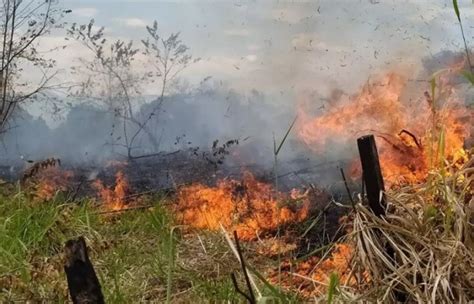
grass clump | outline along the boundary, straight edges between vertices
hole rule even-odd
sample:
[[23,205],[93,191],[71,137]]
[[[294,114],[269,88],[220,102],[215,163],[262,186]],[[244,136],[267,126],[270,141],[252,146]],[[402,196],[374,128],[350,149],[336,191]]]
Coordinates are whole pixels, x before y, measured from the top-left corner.
[[[388,193],[387,198],[389,211],[385,219],[378,218],[363,206],[358,203],[354,223],[353,241],[356,245],[354,264],[365,270],[368,279],[363,289],[365,294],[358,299],[375,299],[382,302],[394,302],[402,296],[410,303],[467,303],[474,298],[474,280],[473,211],[474,203],[472,189],[474,181],[474,158],[473,157],[460,169],[449,170],[445,169],[434,172],[424,185],[411,186]],[[392,256],[386,253],[393,250]]]

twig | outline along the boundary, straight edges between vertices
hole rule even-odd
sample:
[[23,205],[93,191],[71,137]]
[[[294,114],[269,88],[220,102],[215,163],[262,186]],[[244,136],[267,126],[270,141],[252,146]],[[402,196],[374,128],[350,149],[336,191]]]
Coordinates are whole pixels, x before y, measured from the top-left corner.
[[355,203],[353,199],[347,182],[344,172],[343,168],[340,168],[340,170],[344,183],[346,190],[349,196],[349,198],[351,202],[353,208],[355,211]]
[[240,294],[247,299],[249,303],[256,303],[252,298],[239,288],[236,278],[234,273],[231,273],[231,277],[234,287],[239,294]]
[[414,134],[407,130],[403,129],[402,128],[402,132],[401,130],[399,134],[400,135],[404,133],[410,136],[413,140],[419,149],[422,149],[422,147],[420,143]]
[[176,186],[172,188],[169,187],[165,188],[157,188],[145,191],[138,193],[128,195],[123,197],[124,200],[131,199],[129,198],[134,198],[149,194],[156,193],[163,193],[166,195],[171,194],[175,192],[177,187],[179,187],[180,186]]
[[176,154],[180,152],[182,150],[178,150],[168,153],[163,153],[161,152],[149,154],[138,156],[130,156],[131,161],[132,160],[135,160],[143,158],[153,157],[158,156],[167,156]]
[[[239,254],[234,243],[230,238],[225,228],[220,223],[220,227],[225,239],[227,242],[232,252],[239,262],[240,264],[240,259]],[[258,296],[260,299],[262,296],[262,295],[257,285],[254,280],[253,276],[251,275],[249,275],[249,277],[250,281]]]
[[157,190],[149,190],[147,191],[146,191],[138,193],[128,195],[122,198],[124,199],[124,200],[132,198],[134,198],[145,195],[152,193],[157,192]]
[[315,172],[311,170],[315,169],[326,170],[326,168],[320,169],[322,167],[327,167],[338,164],[341,164],[341,161],[328,161],[326,162],[325,162],[310,166],[296,170],[294,170],[278,175],[278,179],[279,178],[285,177],[292,174],[297,175],[295,174],[308,173]]
[[79,183],[74,191],[68,200],[68,201],[73,202],[74,202],[77,197],[77,196],[79,192],[79,191],[84,183],[84,179],[81,179]]
[[146,205],[144,206],[140,206],[132,207],[116,210],[109,210],[105,211],[97,212],[97,214],[105,214],[120,213],[129,211],[145,209],[153,207],[153,205]]
[[329,209],[333,203],[331,200],[330,202],[326,204],[326,205],[321,211],[318,215],[312,222],[309,226],[301,236],[301,237],[305,237],[314,226],[318,223],[320,219]]
[[[250,301],[248,302],[252,304],[256,303],[255,297],[250,281],[246,266],[244,265],[246,264],[244,259],[240,245],[239,239],[236,231],[234,231],[234,239],[236,244],[236,248],[239,258],[241,266],[244,276],[247,287],[249,293],[250,294],[245,297]],[[235,274],[233,277],[233,283],[235,280]]]

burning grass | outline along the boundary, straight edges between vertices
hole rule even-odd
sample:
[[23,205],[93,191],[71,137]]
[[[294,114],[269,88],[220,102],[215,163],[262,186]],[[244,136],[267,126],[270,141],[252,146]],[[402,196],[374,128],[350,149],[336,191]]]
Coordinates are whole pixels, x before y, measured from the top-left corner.
[[[359,93],[349,97],[332,100],[333,105],[329,111],[312,115],[308,114],[308,105],[301,104],[298,111],[300,118],[297,125],[298,136],[310,148],[317,153],[328,150],[330,145],[356,142],[356,138],[368,133],[374,133],[377,137],[377,142],[383,174],[387,185],[403,185],[423,182],[430,171],[443,159],[454,160],[463,150],[464,141],[470,137],[470,116],[473,111],[466,108],[453,86],[449,84],[449,79],[456,76],[459,71],[459,67],[444,71],[432,80],[432,90],[414,103],[404,102],[402,98],[407,83],[401,75],[390,73],[376,81],[370,82],[363,86]],[[358,178],[362,175],[356,160],[352,164],[352,175]],[[442,146],[437,145],[441,140],[445,144]]]
[[330,279],[331,275],[336,275],[341,282],[345,286],[355,287],[357,283],[355,277],[353,276],[351,263],[354,255],[354,248],[351,244],[337,243],[321,257],[313,256],[302,261],[298,261],[286,260],[280,265],[279,270],[275,269],[269,272],[270,281],[275,284],[281,284],[281,287],[287,290],[297,291],[299,295],[307,299],[322,298],[327,294]]
[[195,184],[183,187],[178,191],[177,204],[174,211],[178,220],[182,223],[198,229],[207,229],[216,231],[220,229],[221,225],[228,230],[236,231],[242,240],[253,240],[266,233],[275,231],[282,225],[300,222],[307,218],[309,213],[309,200],[307,194],[294,190],[290,196],[273,190],[271,185],[259,181],[249,172],[244,172],[242,181],[231,180],[227,179],[219,181],[216,187],[210,187],[200,184]]
[[70,190],[70,186],[72,181],[74,177],[74,173],[69,170],[65,170],[55,165],[49,166],[39,169],[35,174],[24,181],[24,185],[29,189],[34,196],[36,201],[48,201],[53,199],[55,195],[59,192],[65,192]]
[[92,183],[92,187],[98,192],[98,195],[104,205],[105,208],[110,210],[117,211],[126,208],[129,202],[128,197],[131,193],[131,189],[128,180],[122,170],[118,170],[115,176],[115,185],[110,187],[105,186],[101,180],[97,179]]
[[[389,204],[386,218],[380,219],[360,203],[355,206],[352,231],[332,248],[323,259],[312,257],[304,261],[290,263],[285,262],[283,269],[286,283],[291,282],[287,289],[298,290],[301,295],[312,298],[317,302],[325,298],[330,286],[330,275],[334,274],[338,278],[337,299],[342,302],[377,301],[387,303],[395,303],[402,298],[409,303],[467,303],[474,298],[474,208],[474,158],[471,153],[470,160],[460,168],[449,166],[442,170],[431,172],[427,182],[419,185],[412,185],[399,189],[388,191],[387,198]],[[393,251],[393,257],[387,253]]]
[[[235,249],[225,231],[235,231],[244,242],[244,251],[258,298],[286,302],[308,301],[321,302],[394,302],[402,295],[408,303],[466,303],[474,298],[474,232],[474,201],[473,197],[474,157],[462,145],[469,133],[461,118],[465,109],[457,106],[435,106],[434,94],[427,94],[422,115],[427,121],[415,121],[399,101],[404,82],[395,74],[378,83],[365,86],[358,96],[353,97],[354,107],[335,107],[335,111],[315,118],[303,117],[299,128],[300,136],[316,150],[330,138],[342,134],[349,138],[359,131],[347,131],[380,114],[382,121],[374,120],[373,128],[378,128],[382,168],[391,188],[387,193],[388,211],[385,219],[376,218],[364,205],[362,197],[344,222],[351,225],[344,238],[315,249],[305,236],[320,218],[311,219],[310,193],[296,190],[286,193],[276,191],[270,184],[259,181],[249,172],[244,172],[242,180],[222,179],[213,187],[198,183],[178,187],[176,196],[165,198],[146,197],[146,208],[135,210],[127,207],[135,201],[122,163],[110,165],[116,169],[115,183],[110,187],[98,179],[91,184],[107,211],[124,211],[113,217],[105,216],[94,208],[94,200],[66,204],[56,193],[68,190],[72,175],[54,164],[34,171],[28,178],[29,188],[37,198],[50,201],[42,207],[22,192],[3,197],[0,219],[5,223],[0,228],[0,301],[23,301],[64,302],[67,298],[66,284],[62,275],[62,261],[59,252],[65,240],[80,235],[85,236],[91,247],[92,259],[96,265],[107,301],[115,303],[147,302],[152,301],[197,302],[236,302],[240,300],[229,276],[239,270],[239,259],[234,259]],[[452,92],[442,92],[447,99]]]
[[[397,291],[407,297],[408,302],[427,303],[467,303],[474,298],[474,275],[473,210],[474,160],[472,156],[470,160],[461,170],[453,170],[449,175],[442,171],[433,173],[428,182],[422,185],[408,187],[400,191],[389,192],[390,212],[385,220],[379,219],[362,206],[358,206],[354,223],[355,239],[357,243],[356,262],[370,273],[371,280],[366,289],[374,294],[370,295],[384,301],[393,301]],[[383,253],[387,245],[394,249],[396,266]]]
[[[405,294],[409,302],[423,303],[452,302],[465,302],[473,297],[473,202],[474,159],[467,151],[463,161],[448,164],[443,170],[431,171],[425,183],[403,187],[388,191],[389,215],[383,220],[373,216],[363,205],[358,204],[346,223],[352,225],[343,239],[315,250],[306,258],[298,257],[303,245],[296,245],[289,239],[274,236],[274,232],[279,226],[273,223],[307,225],[312,221],[308,208],[308,195],[284,194],[274,191],[270,185],[257,181],[251,174],[244,175],[242,181],[224,180],[214,188],[196,184],[179,189],[176,198],[150,198],[150,208],[124,212],[113,218],[102,215],[96,208],[93,201],[84,201],[80,204],[64,204],[57,195],[46,206],[37,204],[22,193],[2,198],[0,241],[2,252],[0,259],[0,301],[22,301],[33,300],[60,302],[67,299],[66,285],[62,272],[62,261],[59,252],[65,240],[84,234],[91,249],[91,258],[99,275],[108,302],[121,303],[154,301],[163,302],[169,296],[172,302],[189,302],[197,300],[207,302],[237,301],[241,299],[232,285],[230,273],[239,271],[239,264],[225,240],[213,227],[239,230],[245,240],[243,251],[259,292],[264,297],[290,302],[325,302],[331,293],[334,302],[393,302],[397,292]],[[192,211],[187,221],[205,218],[202,213],[215,216],[198,223],[193,229],[184,229],[180,226],[187,211]],[[388,244],[394,248],[396,267],[384,254]],[[270,224],[253,224],[255,220]],[[115,191],[115,185],[107,190]]]

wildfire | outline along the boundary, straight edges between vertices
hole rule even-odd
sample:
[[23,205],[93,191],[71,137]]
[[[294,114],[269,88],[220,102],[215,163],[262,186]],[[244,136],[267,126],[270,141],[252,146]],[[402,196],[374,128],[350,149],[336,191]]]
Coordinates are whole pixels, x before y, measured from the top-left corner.
[[[304,220],[309,214],[309,202],[307,195],[294,192],[289,196],[273,190],[271,185],[258,181],[250,172],[244,172],[242,182],[229,179],[225,179],[218,182],[216,187],[210,187],[200,184],[195,184],[179,189],[175,210],[177,218],[184,224],[201,229],[218,230],[221,225],[227,229],[236,231],[242,240],[253,240],[260,234],[275,230],[281,225]],[[281,204],[286,201],[286,206]]]
[[351,285],[355,283],[353,277],[351,277],[351,269],[350,265],[353,255],[354,250],[352,245],[347,244],[343,243],[335,244],[335,247],[330,257],[326,259],[319,264],[316,269],[312,270],[311,277],[316,281],[326,283],[329,281],[329,277],[331,273],[337,273],[340,281],[345,283],[345,285]]
[[[360,92],[353,96],[336,100],[330,110],[315,116],[308,115],[307,106],[301,105],[298,110],[300,119],[297,128],[299,138],[313,150],[318,153],[326,151],[331,142],[348,143],[354,144],[356,138],[371,132],[376,135],[383,175],[388,185],[419,182],[426,178],[429,170],[443,159],[453,160],[462,151],[464,142],[470,135],[469,122],[467,118],[468,111],[457,98],[453,87],[445,83],[436,87],[436,97],[426,91],[424,99],[412,104],[404,104],[401,99],[407,82],[400,76],[394,73],[390,73],[378,81],[364,85]],[[353,163],[351,171],[356,176],[361,176],[357,161]]]
[[107,208],[113,210],[120,210],[125,208],[127,204],[127,197],[130,192],[130,187],[127,179],[123,171],[119,170],[116,174],[115,179],[115,187],[106,187],[102,181],[98,179],[94,181],[92,185],[98,192],[99,196]]
[[64,170],[56,166],[52,166],[43,169],[36,174],[34,183],[35,193],[37,199],[42,200],[51,200],[55,195],[59,191],[67,191],[70,184],[74,175],[72,171]]
[[[351,262],[354,254],[353,246],[345,243],[337,243],[334,247],[330,255],[323,260],[314,256],[306,260],[295,265],[290,261],[286,261],[281,264],[280,270],[272,270],[269,274],[269,280],[275,284],[280,283],[285,289],[292,290],[298,289],[299,293],[304,296],[308,297],[321,295],[326,293],[331,273],[335,273],[343,286],[357,286],[357,280],[351,266]],[[362,273],[362,280],[367,280],[367,273]]]

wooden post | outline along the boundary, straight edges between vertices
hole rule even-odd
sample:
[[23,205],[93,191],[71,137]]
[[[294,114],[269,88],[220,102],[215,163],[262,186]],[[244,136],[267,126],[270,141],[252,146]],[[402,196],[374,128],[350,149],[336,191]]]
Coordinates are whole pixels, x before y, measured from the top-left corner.
[[80,238],[67,241],[65,245],[65,264],[64,268],[67,276],[68,287],[73,304],[103,304],[104,302],[103,296],[101,291],[101,287],[93,267],[89,259],[86,244],[83,237],[78,237]]
[[379,217],[384,216],[386,204],[384,194],[384,183],[381,171],[375,140],[373,135],[367,135],[357,139],[358,146],[363,173],[363,181],[366,187],[367,196],[371,210]]
[[[375,215],[379,217],[385,216],[386,201],[384,194],[384,182],[379,161],[374,135],[367,135],[357,139],[358,146],[363,172],[363,180],[366,190],[370,208]],[[395,252],[392,246],[387,243],[385,247],[385,252],[387,256],[396,266]],[[405,302],[407,297],[405,293],[395,290],[394,295],[397,301],[401,303]]]

